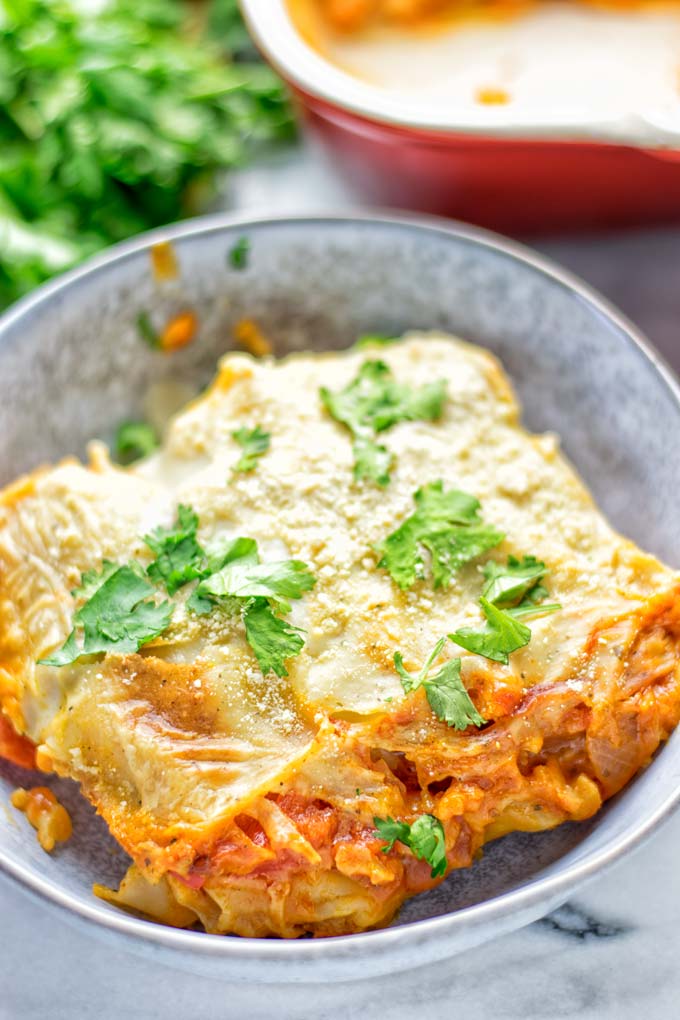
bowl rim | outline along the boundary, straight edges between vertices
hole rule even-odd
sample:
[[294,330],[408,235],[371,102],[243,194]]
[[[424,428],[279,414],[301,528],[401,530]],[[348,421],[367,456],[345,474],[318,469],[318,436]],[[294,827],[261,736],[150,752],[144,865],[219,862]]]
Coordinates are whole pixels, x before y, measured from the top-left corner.
[[[485,901],[435,917],[362,933],[314,940],[269,940],[210,934],[173,928],[107,908],[93,897],[91,903],[79,899],[51,880],[0,848],[0,871],[39,899],[46,900],[74,917],[136,942],[208,958],[263,964],[327,963],[339,966],[359,954],[380,958],[408,942],[411,935],[419,934],[429,942],[436,939],[445,945],[445,938],[468,925],[472,930],[496,924],[498,934],[537,919],[645,839],[680,803],[680,785],[635,827],[579,860],[571,861],[562,872],[532,878],[516,888]],[[179,242],[222,234],[244,233],[252,228],[277,226],[301,228],[352,224],[427,233],[452,238],[517,261],[574,294],[612,324],[620,334],[654,370],[680,407],[680,383],[671,369],[638,328],[600,294],[569,271],[519,243],[483,229],[433,216],[360,211],[343,214],[244,214],[214,213],[150,231],[111,247],[72,270],[43,285],[11,306],[0,318],[0,344],[23,322],[77,285],[81,285],[162,242]],[[304,981],[321,980],[310,973]],[[287,980],[282,974],[270,980]],[[435,959],[448,955],[440,951]]]
[[513,105],[477,105],[472,109],[428,102],[427,97],[412,100],[402,93],[379,87],[342,70],[314,50],[296,29],[287,7],[287,0],[238,0],[251,35],[267,60],[288,83],[308,95],[367,120],[387,125],[448,136],[451,142],[479,137],[519,141],[631,146],[653,151],[680,145],[680,132],[669,119],[653,109],[636,111],[623,104],[619,110],[602,115],[585,107],[541,117],[535,113],[518,109]]

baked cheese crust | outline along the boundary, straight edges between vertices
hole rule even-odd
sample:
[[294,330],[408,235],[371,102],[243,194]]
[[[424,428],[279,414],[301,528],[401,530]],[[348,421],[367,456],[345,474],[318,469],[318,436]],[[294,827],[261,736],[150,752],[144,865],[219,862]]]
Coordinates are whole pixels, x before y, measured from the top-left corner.
[[[551,435],[530,435],[520,425],[518,406],[500,365],[489,353],[442,334],[412,334],[381,351],[294,355],[280,361],[228,354],[211,389],[172,421],[163,450],[133,468],[121,469],[95,444],[88,467],[71,460],[22,478],[0,496],[0,706],[22,748],[34,746],[39,767],[76,780],[134,862],[119,891],[97,890],[101,895],[171,924],[249,936],[349,933],[388,923],[404,899],[435,884],[428,865],[399,842],[386,854],[373,818],[413,819],[426,812],[442,822],[449,870],[469,866],[485,842],[513,830],[537,831],[591,816],[644,765],[680,718],[680,601],[677,575],[609,528]],[[262,675],[238,618],[219,612],[196,617],[185,606],[192,584],[174,594],[175,613],[168,629],[136,654],[90,657],[60,668],[37,663],[64,643],[73,626],[74,590],[86,570],[100,570],[104,560],[149,563],[153,556],[140,536],[175,519],[178,503],[192,506],[200,518],[199,540],[246,535],[257,540],[263,560],[293,557],[307,563],[317,582],[292,608],[291,622],[305,631],[305,648],[287,662],[288,676]],[[406,695],[394,667],[394,652],[401,651],[406,668],[418,671],[439,637],[465,626],[479,626],[480,561],[462,566],[448,587],[434,590],[429,577],[402,592],[372,550],[413,512],[413,492],[437,479],[479,498],[485,520],[507,536],[484,560],[530,553],[548,566],[550,594],[563,608],[531,620],[532,639],[503,665],[448,645],[443,658],[462,657],[461,680],[487,725],[458,732],[435,716],[422,689]],[[380,356],[399,380],[417,386],[446,379],[447,398],[441,420],[399,422],[384,437],[396,460],[388,487],[354,481],[350,434],[323,409],[318,389],[347,386],[367,359]],[[271,432],[271,448],[251,474],[232,474],[240,450],[231,434],[246,423]],[[12,740],[0,732],[0,752],[11,754]]]

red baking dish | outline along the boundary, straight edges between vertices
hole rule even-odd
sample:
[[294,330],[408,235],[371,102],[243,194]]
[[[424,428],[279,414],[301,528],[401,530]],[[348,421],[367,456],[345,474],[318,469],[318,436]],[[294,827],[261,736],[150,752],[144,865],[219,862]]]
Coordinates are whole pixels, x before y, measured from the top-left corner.
[[[645,144],[627,144],[608,138],[596,123],[515,125],[511,131],[494,126],[494,111],[480,108],[477,121],[450,125],[394,108],[382,97],[326,61],[302,40],[293,26],[283,0],[242,0],[243,9],[256,42],[296,95],[304,122],[330,153],[334,164],[364,197],[374,203],[447,215],[506,232],[516,233],[609,227],[680,219],[680,150],[655,145],[653,137]],[[667,134],[659,137],[668,146]]]

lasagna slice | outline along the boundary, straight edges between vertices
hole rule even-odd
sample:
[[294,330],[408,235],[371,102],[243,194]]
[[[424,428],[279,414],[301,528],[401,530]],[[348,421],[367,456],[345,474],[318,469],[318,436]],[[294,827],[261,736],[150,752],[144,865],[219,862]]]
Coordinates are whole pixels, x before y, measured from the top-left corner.
[[591,816],[647,763],[680,718],[680,601],[677,575],[610,529],[551,436],[526,433],[508,380],[491,354],[445,335],[410,334],[400,342],[337,353],[295,355],[278,362],[229,353],[208,392],[172,421],[162,450],[128,469],[120,468],[94,443],[87,467],[71,459],[18,480],[0,498],[0,754],[76,780],[133,862],[118,891],[96,888],[99,896],[167,923],[247,936],[339,935],[386,924],[406,898],[437,883],[453,869],[470,866],[485,842],[514,830],[538,831]]

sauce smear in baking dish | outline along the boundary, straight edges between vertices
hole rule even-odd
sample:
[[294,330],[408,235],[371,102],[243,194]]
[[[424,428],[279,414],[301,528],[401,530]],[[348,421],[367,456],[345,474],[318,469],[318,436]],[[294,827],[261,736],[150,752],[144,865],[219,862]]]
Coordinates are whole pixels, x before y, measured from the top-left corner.
[[307,42],[336,66],[369,84],[445,106],[455,104],[455,111],[485,107],[509,107],[508,116],[552,120],[573,116],[575,110],[595,111],[599,118],[664,101],[677,95],[677,73],[680,44],[680,6],[673,3],[611,3],[593,4],[522,0],[506,0],[452,4],[405,0],[399,3],[338,0],[288,0],[292,19]]

